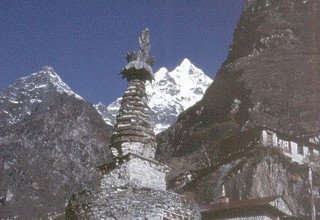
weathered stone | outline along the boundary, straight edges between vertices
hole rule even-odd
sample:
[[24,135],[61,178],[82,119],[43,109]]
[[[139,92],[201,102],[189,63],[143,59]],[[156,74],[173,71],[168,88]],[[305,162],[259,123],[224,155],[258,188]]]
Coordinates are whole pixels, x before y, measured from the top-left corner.
[[[122,142],[120,143],[129,142],[140,142],[146,144],[150,143],[148,142],[150,141],[146,140],[143,138],[135,136],[130,136],[124,137],[126,136],[121,136],[116,138],[115,137],[115,141]],[[112,147],[119,148],[117,147],[119,146],[115,145]]]
[[98,193],[86,192],[81,193],[75,201],[75,199],[71,200],[66,212],[78,219],[99,219],[103,218],[108,219],[120,219],[124,220],[149,219],[151,220],[162,219],[170,213],[177,216],[181,216],[185,219],[192,220],[200,219],[199,210],[197,206],[191,203],[184,197],[174,193],[166,191],[146,189],[122,188],[111,188],[107,189],[102,189],[97,192]]
[[143,127],[143,126],[138,125],[134,125],[130,127],[130,129],[126,127],[122,127],[118,128],[117,132],[114,132],[114,134],[121,133],[121,134],[126,131],[129,131],[134,132],[134,131],[138,132],[137,135],[141,134],[141,132],[144,132],[152,136],[153,136],[153,133],[151,129]]
[[137,152],[142,155],[143,153],[144,144],[139,142],[126,142],[121,145],[121,148],[122,154],[132,153]]

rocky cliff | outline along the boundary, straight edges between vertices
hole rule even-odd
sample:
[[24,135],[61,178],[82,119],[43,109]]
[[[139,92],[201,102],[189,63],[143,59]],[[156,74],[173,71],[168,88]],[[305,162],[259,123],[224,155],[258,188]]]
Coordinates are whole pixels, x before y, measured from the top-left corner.
[[319,1],[304,1],[300,0],[288,1],[257,0],[246,2],[246,6],[237,26],[227,59],[218,72],[214,82],[208,89],[200,102],[180,115],[176,124],[159,136],[159,140],[165,148],[169,150],[166,154],[161,147],[159,151],[159,157],[168,157],[183,151],[190,152],[187,148],[193,148],[194,144],[189,144],[196,140],[212,143],[214,141],[242,130],[259,125],[269,126],[287,133],[302,134],[320,131],[320,105],[318,105],[320,97],[320,75],[318,71],[320,64],[319,41],[320,37],[319,14]]
[[[291,135],[301,135],[320,131],[320,89],[320,76],[319,72],[320,62],[320,2],[316,0],[246,0],[244,9],[237,26],[227,59],[219,70],[213,83],[208,89],[200,102],[180,115],[176,123],[166,131],[158,135],[159,148],[157,154],[159,159],[172,166],[171,178],[181,175],[199,171],[199,167],[214,167],[222,163],[221,158],[226,155],[217,155],[218,150],[225,147],[220,143],[226,138],[257,126],[266,126]],[[255,189],[251,186],[247,191],[251,196],[274,194],[267,191],[267,186],[263,180],[258,178],[258,183],[265,187]],[[245,164],[253,170],[252,176],[258,176],[259,164],[253,164],[248,160]],[[215,173],[211,174],[220,181],[228,184],[222,175]],[[278,167],[282,173],[287,173],[286,168]],[[264,175],[271,175],[261,170]],[[277,179],[276,175],[269,178]],[[235,142],[235,148],[239,144]],[[240,172],[246,171],[240,168]]]
[[99,179],[96,168],[103,163],[111,159],[110,149],[107,145],[110,139],[111,127],[107,126],[93,106],[74,93],[70,89],[50,67],[45,67],[44,69],[32,75],[18,80],[12,85],[0,93],[0,179],[0,218],[33,219],[48,216],[58,215],[63,212],[67,201],[72,194],[84,188],[93,188]]

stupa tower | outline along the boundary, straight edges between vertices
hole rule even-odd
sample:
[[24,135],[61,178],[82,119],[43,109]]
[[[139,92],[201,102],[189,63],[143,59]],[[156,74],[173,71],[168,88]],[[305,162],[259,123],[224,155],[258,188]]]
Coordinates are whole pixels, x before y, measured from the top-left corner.
[[112,147],[116,149],[118,153],[124,155],[128,153],[136,154],[147,158],[154,159],[155,149],[156,151],[155,135],[151,123],[150,117],[148,111],[149,111],[145,89],[145,81],[153,79],[153,72],[151,67],[155,61],[149,54],[150,47],[149,30],[144,30],[139,38],[140,48],[139,52],[135,52],[127,53],[127,58],[128,64],[123,69],[121,73],[123,77],[127,79],[128,85],[122,100],[121,106],[118,113],[115,126],[112,137]]
[[112,162],[105,164],[100,167],[102,176],[99,188],[93,191],[86,190],[72,197],[66,210],[66,219],[79,219],[142,220],[157,220],[172,219],[195,220],[200,219],[200,214],[196,205],[188,201],[185,197],[166,190],[166,173],[169,168],[154,159],[156,147],[155,136],[151,124],[150,115],[149,117],[145,88],[145,82],[153,78],[152,67],[154,60],[149,54],[150,45],[149,30],[145,29],[139,38],[140,48],[139,52],[135,52],[127,53],[127,64],[123,69],[121,73],[123,77],[128,80],[128,86],[123,97],[112,136],[111,145],[115,156]]

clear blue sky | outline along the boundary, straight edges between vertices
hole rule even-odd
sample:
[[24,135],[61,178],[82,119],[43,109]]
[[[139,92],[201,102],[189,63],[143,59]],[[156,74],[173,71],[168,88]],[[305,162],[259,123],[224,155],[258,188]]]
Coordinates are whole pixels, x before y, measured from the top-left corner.
[[213,78],[221,64],[226,58],[228,48],[232,40],[234,28],[243,9],[243,0],[116,0],[78,0],[0,0],[0,91],[11,84],[17,79],[38,71],[45,65],[52,66],[65,82],[77,93],[92,103],[102,102],[108,104],[123,94],[126,84],[118,74],[126,63],[125,52],[138,49],[138,36],[143,28],[148,27],[151,35],[151,52],[157,61],[154,67],[154,72],[163,66],[172,69],[180,63],[185,57]]

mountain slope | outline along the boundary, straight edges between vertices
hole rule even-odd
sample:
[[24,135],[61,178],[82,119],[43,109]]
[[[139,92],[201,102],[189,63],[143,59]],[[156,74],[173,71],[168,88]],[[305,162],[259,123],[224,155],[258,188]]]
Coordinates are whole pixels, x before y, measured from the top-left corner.
[[[318,105],[320,97],[320,76],[319,72],[320,64],[319,42],[320,32],[319,1],[254,0],[256,1],[246,1],[246,8],[241,17],[234,35],[234,39],[230,47],[229,56],[218,72],[216,78],[205,94],[202,100],[182,115],[177,122],[163,137],[169,136],[171,140],[175,140],[176,146],[188,146],[193,133],[207,135],[215,140],[230,135],[235,132],[259,125],[263,125],[287,133],[299,135],[320,131],[320,105]],[[167,143],[168,139],[164,138],[164,145],[168,144],[175,148],[172,144]]]
[[[158,133],[168,128],[171,124],[175,122],[179,114],[194,104],[201,99],[205,91],[212,81],[209,77],[204,74],[202,70],[193,65],[188,59],[184,59],[180,65],[170,72],[166,68],[162,68],[154,74],[154,82],[147,84],[146,89],[149,99],[148,104],[151,110],[152,119],[155,126],[155,132]],[[118,110],[120,106],[121,98],[119,98],[107,107],[100,103],[95,106],[108,124],[113,124]]]
[[96,171],[97,166],[111,159],[111,152],[107,145],[110,137],[111,127],[107,126],[93,106],[71,91],[62,81],[52,68],[44,68],[43,70],[30,76],[18,80],[11,86],[0,93],[1,106],[0,149],[0,198],[1,202],[0,211],[0,216],[4,218],[19,218],[32,219],[63,212],[66,202],[72,194],[84,188],[92,188],[99,178]]
[[[237,26],[227,59],[219,70],[213,83],[207,90],[202,100],[180,115],[176,123],[158,136],[158,146],[157,158],[172,167],[171,178],[187,172],[195,172],[201,168],[214,166],[223,163],[220,156],[229,156],[217,154],[217,150],[227,148],[221,142],[229,137],[255,127],[260,126],[268,127],[282,133],[299,136],[320,131],[320,76],[319,72],[320,66],[320,2],[315,0],[247,0],[245,8]],[[267,181],[257,179],[257,184],[261,186],[259,193],[246,184],[246,192],[248,196],[267,196],[272,194],[267,189]],[[255,175],[256,165],[245,162],[244,166],[254,171],[249,174]],[[224,176],[213,173],[212,175],[219,179],[220,183],[228,183]],[[201,185],[211,191],[215,190],[211,184]],[[275,174],[262,171],[271,179],[275,179]],[[296,193],[289,196],[295,196],[296,201],[303,202]],[[303,212],[303,207],[294,207],[296,212]],[[280,168],[282,173],[287,173],[287,167]],[[197,195],[199,191],[195,190],[191,193]],[[245,172],[240,167],[238,173]],[[298,173],[294,173],[299,178],[303,178]],[[197,184],[201,184],[202,179],[198,179]],[[308,192],[304,192],[304,196],[308,196]],[[288,188],[285,192],[291,192]],[[236,148],[238,143],[234,143]],[[279,186],[283,183],[279,182]]]

